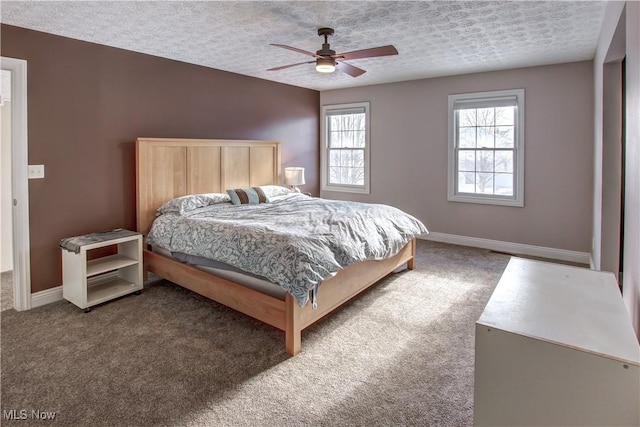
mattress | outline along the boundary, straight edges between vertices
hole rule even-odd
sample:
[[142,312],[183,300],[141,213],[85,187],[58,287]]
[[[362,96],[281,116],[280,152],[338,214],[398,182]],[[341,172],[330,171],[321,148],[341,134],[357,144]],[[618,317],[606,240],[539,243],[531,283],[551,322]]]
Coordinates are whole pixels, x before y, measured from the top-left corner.
[[230,265],[203,257],[195,256],[177,252],[173,253],[158,246],[152,246],[152,251],[166,257],[171,258],[191,265],[196,268],[211,274],[231,281],[271,296],[284,301],[286,292],[280,285],[274,283],[263,277],[243,271]]

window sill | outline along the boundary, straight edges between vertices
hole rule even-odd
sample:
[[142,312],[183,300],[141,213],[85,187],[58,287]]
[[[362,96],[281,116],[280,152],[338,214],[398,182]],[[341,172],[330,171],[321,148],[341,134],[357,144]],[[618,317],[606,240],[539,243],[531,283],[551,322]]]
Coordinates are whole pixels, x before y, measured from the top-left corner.
[[520,207],[524,207],[524,201],[517,199],[509,199],[497,198],[485,197],[469,195],[449,195],[448,201],[453,202],[473,203],[478,204],[485,204],[501,206]]
[[323,191],[332,192],[354,193],[359,194],[370,194],[370,190],[367,188],[358,187],[338,186],[325,186],[320,189]]

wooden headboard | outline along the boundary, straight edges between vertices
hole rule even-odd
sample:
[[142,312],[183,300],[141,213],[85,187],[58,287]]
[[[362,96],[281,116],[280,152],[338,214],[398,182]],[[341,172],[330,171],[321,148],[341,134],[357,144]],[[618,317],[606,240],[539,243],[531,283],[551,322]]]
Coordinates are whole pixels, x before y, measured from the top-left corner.
[[145,234],[149,231],[157,209],[167,200],[189,194],[223,192],[227,189],[261,185],[280,184],[280,143],[272,141],[142,138],[137,138],[136,146],[137,230]]

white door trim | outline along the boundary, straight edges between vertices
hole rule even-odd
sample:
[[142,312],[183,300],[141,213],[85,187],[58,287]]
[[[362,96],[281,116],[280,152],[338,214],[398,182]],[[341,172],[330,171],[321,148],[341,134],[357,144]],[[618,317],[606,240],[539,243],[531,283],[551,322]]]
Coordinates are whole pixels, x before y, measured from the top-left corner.
[[0,68],[12,71],[12,180],[13,202],[13,234],[14,268],[13,272],[14,302],[14,308],[19,311],[31,309],[29,214],[28,175],[28,138],[27,115],[27,61],[19,59],[0,57]]

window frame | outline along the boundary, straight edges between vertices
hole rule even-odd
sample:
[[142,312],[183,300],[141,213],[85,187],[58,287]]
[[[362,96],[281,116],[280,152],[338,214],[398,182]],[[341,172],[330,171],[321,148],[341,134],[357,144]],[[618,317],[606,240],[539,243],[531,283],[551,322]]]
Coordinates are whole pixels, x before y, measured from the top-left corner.
[[[370,102],[357,102],[355,103],[324,105],[321,108],[321,127],[320,131],[321,137],[321,190],[326,191],[345,192],[349,193],[370,194]],[[330,150],[327,130],[328,126],[328,112],[333,112],[343,110],[350,110],[364,108],[365,118],[365,137],[364,158],[364,185],[333,184],[329,182],[330,175],[329,170],[330,166],[329,157]]]
[[[525,93],[524,89],[511,89],[505,90],[448,95],[448,201],[520,207],[524,207],[524,132],[525,124],[524,119]],[[457,128],[456,102],[473,102],[489,104],[515,96],[517,112],[515,116],[514,143],[514,177],[513,196],[507,196],[491,194],[465,193],[458,192],[458,165]]]

